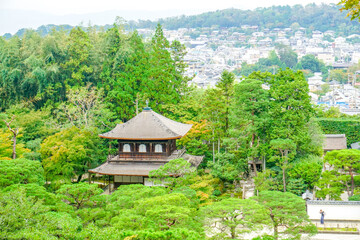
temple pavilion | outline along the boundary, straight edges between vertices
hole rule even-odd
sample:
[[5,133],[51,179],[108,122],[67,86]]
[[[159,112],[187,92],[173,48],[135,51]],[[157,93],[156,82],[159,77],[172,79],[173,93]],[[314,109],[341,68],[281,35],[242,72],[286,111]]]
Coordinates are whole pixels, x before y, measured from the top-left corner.
[[122,124],[118,124],[115,128],[108,132],[98,135],[103,138],[118,140],[118,146],[115,155],[109,155],[107,161],[101,165],[88,171],[91,173],[101,175],[108,175],[110,191],[121,185],[132,184],[144,184],[152,187],[153,182],[148,180],[149,172],[153,170],[157,169],[173,159],[183,158],[196,167],[201,163],[203,156],[193,156],[186,153],[185,149],[177,149],[176,144],[176,139],[180,139],[191,129],[192,125],[180,123],[167,118],[153,111],[147,106],[143,111],[128,121]]

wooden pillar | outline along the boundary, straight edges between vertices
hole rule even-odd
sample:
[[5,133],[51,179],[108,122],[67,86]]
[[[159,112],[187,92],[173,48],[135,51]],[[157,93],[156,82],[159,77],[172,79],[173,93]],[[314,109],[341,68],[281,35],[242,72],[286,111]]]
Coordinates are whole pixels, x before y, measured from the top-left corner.
[[118,140],[118,155],[120,155],[121,149],[122,145],[121,147],[122,143],[121,145],[120,140]]
[[152,156],[154,151],[152,142],[150,142],[149,145],[149,155]]
[[171,144],[170,140],[168,140],[166,146],[166,155],[170,155],[170,144]]
[[108,180],[109,184],[109,193],[111,193],[111,186],[110,175],[107,176],[109,176]]

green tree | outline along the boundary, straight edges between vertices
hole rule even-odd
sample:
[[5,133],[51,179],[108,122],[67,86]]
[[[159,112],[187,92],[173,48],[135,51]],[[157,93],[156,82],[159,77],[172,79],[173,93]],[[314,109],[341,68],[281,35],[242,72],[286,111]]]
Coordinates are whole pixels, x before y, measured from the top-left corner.
[[246,152],[246,156],[249,161],[253,163],[254,170],[256,175],[256,170],[255,161],[261,157],[261,150],[263,147],[266,137],[269,119],[269,109],[270,105],[269,96],[269,92],[263,88],[262,81],[253,79],[246,79],[235,86],[235,91],[233,104],[231,108],[231,124],[232,128],[230,132],[233,139],[237,138],[236,145],[245,146]]
[[35,225],[41,215],[47,212],[48,209],[42,205],[41,201],[37,201],[30,197],[26,197],[25,191],[16,191],[14,192],[0,193],[0,213],[1,219],[0,224],[1,230],[0,237],[4,239],[14,236],[16,239],[16,235],[21,235],[26,233],[25,229],[28,230]]
[[0,192],[0,226],[1,230],[0,234],[0,238],[5,239],[56,239],[60,238],[65,239],[82,239],[79,235],[81,224],[77,219],[72,217],[69,213],[61,212],[51,212],[49,207],[43,204],[42,200],[37,199],[31,196],[26,196],[25,190],[21,189],[20,190],[7,192],[4,193]]
[[145,221],[147,226],[156,230],[165,230],[177,228],[188,228],[186,229],[202,232],[201,222],[196,222],[195,215],[198,213],[190,208],[190,201],[182,194],[174,193],[163,196],[149,198],[142,200],[138,201],[137,205],[135,206],[135,210],[137,213],[145,215]]
[[[149,60],[149,53],[145,48],[144,42],[137,32],[132,33],[130,36],[126,36],[121,30],[116,27],[108,30],[109,51],[110,57],[106,60],[104,64],[102,76],[106,77],[105,82],[109,82],[109,85],[104,84],[105,93],[108,91],[107,97],[108,101],[112,103],[113,107],[119,115],[119,117],[122,121],[126,121],[136,114],[136,106],[140,107],[145,105],[145,99],[149,98],[148,90],[145,86],[148,80]],[[129,37],[129,42],[124,39]]]
[[[12,140],[14,136],[13,134],[8,131],[4,131],[3,129],[0,129],[0,158],[2,159],[6,159],[8,160],[13,159],[14,155],[14,151],[13,148],[14,146]],[[17,157],[23,157],[28,151],[29,153],[29,149],[25,148],[25,147],[23,143],[18,143],[15,148],[17,155]],[[21,134],[17,136],[20,137],[21,137],[22,134]]]
[[222,72],[220,80],[215,86],[219,89],[220,93],[224,98],[224,122],[225,126],[224,130],[225,134],[227,132],[229,127],[229,123],[230,107],[232,102],[232,98],[234,93],[234,88],[235,78],[234,74],[225,70],[225,71]]
[[[103,156],[100,151],[101,149],[100,139],[92,133],[86,130],[81,130],[75,127],[70,128],[62,131],[45,139],[41,145],[40,153],[41,153],[43,161],[42,162],[44,168],[46,179],[50,181],[54,184],[61,182],[61,181],[70,182],[72,178],[77,178],[77,181],[80,181],[83,174],[90,168],[92,163],[97,163]],[[96,162],[95,159],[99,159]]]
[[[220,80],[216,85],[216,88],[212,88],[207,90],[205,94],[204,107],[204,117],[209,121],[212,132],[213,137],[213,141],[217,140],[218,152],[220,152],[221,141],[224,137],[228,136],[229,123],[230,113],[230,109],[233,99],[235,78],[234,74],[229,72],[225,70],[222,72]],[[214,148],[213,153],[214,155]]]
[[277,165],[278,166],[282,169],[282,173],[283,191],[286,192],[286,171],[289,167],[289,163],[294,157],[296,153],[296,146],[294,142],[292,140],[288,139],[275,139],[270,141],[270,144],[271,148],[275,150],[276,155],[272,157],[271,161],[276,161]]
[[254,183],[257,191],[262,191],[277,190],[276,179],[274,178],[275,174],[275,172],[269,169],[265,169],[264,171],[258,173],[257,176],[254,177]]
[[199,122],[202,120],[203,104],[202,102],[204,97],[205,91],[202,89],[195,86],[191,86],[185,91],[181,101],[177,104],[168,104],[163,106],[164,116],[165,116],[176,121],[185,122],[192,121],[195,126],[195,122]]
[[333,81],[331,80],[337,81],[341,83],[347,83],[348,81],[348,73],[345,71],[341,69],[333,69],[331,70],[330,71],[329,80]]
[[[10,192],[20,191],[24,191],[25,192],[27,197],[33,197],[35,201],[36,200],[38,201],[42,201],[44,205],[48,206],[53,210],[58,210],[60,209],[65,210],[64,205],[65,203],[61,204],[61,203],[54,193],[52,193],[48,192],[44,186],[40,185],[37,183],[16,183],[18,184],[13,184],[3,189],[2,190],[3,193]],[[43,184],[43,182],[40,183]]]
[[68,91],[67,95],[68,101],[63,103],[58,107],[57,116],[65,122],[67,122],[76,127],[91,130],[98,128],[101,129],[108,128],[108,126],[111,125],[110,121],[114,118],[114,114],[108,109],[106,105],[103,101],[103,90],[92,87],[91,88],[89,83],[86,87],[73,88]]
[[180,61],[178,57],[176,62],[171,58],[170,45],[168,41],[164,36],[162,28],[160,24],[158,24],[151,42],[150,56],[149,60],[148,81],[144,82],[143,88],[147,88],[147,96],[150,101],[150,106],[155,109],[159,109],[160,105],[171,103],[178,103],[181,99],[180,95],[186,85],[186,81],[180,75],[181,71],[179,67]]
[[310,70],[313,72],[326,72],[324,63],[318,60],[314,55],[309,54],[304,56],[300,59],[300,60],[297,66],[297,69],[305,69]]
[[87,205],[93,205],[94,203],[92,200],[94,197],[102,193],[103,191],[96,185],[85,183],[80,183],[76,184],[67,184],[61,185],[61,186],[56,192],[58,197],[62,199],[62,201],[64,201],[78,209],[82,208]]
[[313,189],[315,185],[320,178],[323,165],[321,160],[320,157],[311,155],[305,158],[301,158],[295,161],[293,167],[288,171],[290,178],[295,179],[302,179],[309,189]]
[[3,188],[9,186],[13,184],[28,184],[33,183],[37,184],[41,186],[45,183],[44,175],[44,171],[42,167],[40,162],[36,161],[33,161],[25,159],[17,159],[13,160],[0,160],[0,187]]
[[316,197],[323,199],[330,198],[328,199],[335,200],[341,200],[340,195],[344,192],[345,188],[345,184],[344,180],[347,181],[346,177],[342,176],[341,175],[338,171],[334,170],[327,170],[323,172],[322,171],[321,177],[317,183],[316,182],[316,186],[320,189],[316,191]]
[[203,143],[209,141],[211,137],[211,131],[209,126],[209,122],[205,120],[202,120],[198,122],[190,121],[186,122],[187,124],[191,124],[193,125],[189,132],[183,137],[177,141],[177,145],[180,147],[185,147],[188,153],[191,154],[199,156],[203,156],[203,155],[207,157],[210,155],[209,151],[209,147],[205,144]]
[[83,31],[80,27],[76,27],[71,30],[69,39],[68,52],[68,59],[63,66],[64,70],[68,73],[68,78],[66,79],[66,83],[71,86],[82,86],[86,83],[90,81],[89,76],[93,71],[93,68],[89,64],[89,59],[90,49],[93,47],[90,42],[89,37],[86,32]]
[[[354,194],[355,185],[355,181],[354,176],[359,170],[360,172],[360,150],[354,149],[344,149],[342,150],[336,150],[328,152],[325,156],[324,160],[334,167],[336,171],[339,171],[340,175],[340,179],[344,179],[344,183],[346,187],[347,192],[350,197]],[[349,177],[350,179],[350,186],[348,185],[348,181],[345,180]],[[345,172],[342,175],[341,172]]]
[[230,234],[230,239],[238,239],[241,234],[262,229],[265,225],[270,223],[268,210],[252,199],[239,199],[229,198],[212,204],[207,206],[202,209],[202,213],[204,216],[206,229],[208,234],[223,239],[227,238]]
[[183,76],[186,70],[187,65],[184,60],[184,58],[187,52],[186,51],[186,47],[178,41],[177,40],[173,40],[170,46],[171,50],[171,55],[174,62],[176,73],[176,77],[178,81],[183,81],[183,80],[187,81],[189,79],[185,79],[184,76]]
[[295,67],[298,61],[297,57],[298,57],[296,53],[292,50],[290,46],[282,45],[277,45],[276,48],[278,52],[280,60],[287,66],[285,67],[291,68]]
[[123,209],[129,209],[134,207],[137,200],[139,200],[151,197],[167,195],[168,191],[165,187],[150,187],[138,184],[133,184],[131,185],[127,185],[121,186],[115,191],[111,195],[109,200],[111,204],[109,206],[112,210],[114,214],[116,214]]
[[[168,239],[173,239],[173,231],[179,231],[180,236],[189,236],[182,231],[191,232],[195,239],[202,239],[204,235],[200,220],[197,215],[197,211],[191,208],[192,204],[186,196],[180,193],[165,194],[166,192],[165,188],[156,187],[152,188],[140,185],[134,185],[121,187],[113,193],[117,196],[111,196],[109,207],[113,208],[117,212],[113,213],[113,217],[111,220],[111,225],[118,230],[123,231],[127,231],[132,230],[136,236],[138,233],[140,237],[146,231],[150,239],[167,239],[163,235],[172,236]],[[145,191],[137,191],[141,189]],[[117,193],[119,191],[124,194]]]
[[343,11],[345,10],[348,11],[347,16],[351,18],[351,20],[358,19],[359,17],[360,10],[359,5],[357,0],[339,0],[341,1],[337,4],[341,6],[340,10]]
[[294,72],[289,69],[280,71],[269,79],[270,87],[270,98],[272,98],[270,116],[270,130],[269,128],[270,139],[275,139],[279,138],[286,139],[290,139],[295,142],[298,153],[309,153],[313,152],[317,154],[318,146],[312,145],[312,142],[308,124],[314,113],[308,93],[309,91],[308,85],[302,73],[300,72]]
[[233,183],[233,182],[241,179],[241,174],[244,170],[244,161],[239,161],[233,153],[228,153],[224,152],[226,153],[217,153],[215,156],[215,162],[208,162],[207,166],[212,169],[211,170],[211,174],[215,177],[219,178],[224,181],[231,183]]
[[224,104],[224,99],[220,92],[218,88],[211,88],[206,90],[203,102],[204,108],[204,112],[203,110],[204,117],[207,121],[211,136],[211,140],[213,143],[213,158],[215,154],[215,142],[217,142],[217,149],[220,153],[221,140],[225,135],[225,110],[226,108]]
[[150,171],[149,176],[150,178],[154,178],[157,179],[156,182],[163,183],[172,188],[174,188],[177,182],[182,180],[182,179],[186,174],[190,174],[192,172],[196,171],[196,168],[192,167],[191,168],[191,163],[181,158],[177,159],[174,159],[169,161],[169,162],[162,166],[158,169]]
[[275,239],[279,239],[279,234],[284,234],[291,237],[293,239],[300,239],[302,233],[308,233],[311,235],[317,232],[315,225],[311,223],[307,214],[305,201],[301,198],[291,193],[286,192],[270,191],[261,191],[258,196],[253,198],[260,204],[264,206],[268,211],[269,216],[271,220],[271,224],[274,231],[273,235]]

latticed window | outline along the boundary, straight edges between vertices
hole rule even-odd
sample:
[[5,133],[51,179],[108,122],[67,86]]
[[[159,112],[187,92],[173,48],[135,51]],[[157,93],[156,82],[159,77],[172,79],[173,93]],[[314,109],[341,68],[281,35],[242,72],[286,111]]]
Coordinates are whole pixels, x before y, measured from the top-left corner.
[[124,144],[123,147],[123,152],[131,152],[131,149],[130,144]]
[[155,147],[155,151],[156,153],[163,152],[163,148],[161,144],[156,144]]
[[140,144],[139,147],[139,152],[146,152],[146,145],[144,144]]

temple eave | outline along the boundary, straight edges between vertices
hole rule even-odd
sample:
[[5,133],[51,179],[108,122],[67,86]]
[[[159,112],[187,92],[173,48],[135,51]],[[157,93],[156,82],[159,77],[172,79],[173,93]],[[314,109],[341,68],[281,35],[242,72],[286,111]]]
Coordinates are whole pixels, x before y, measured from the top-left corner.
[[170,137],[164,138],[129,138],[117,137],[113,137],[101,135],[99,135],[99,137],[109,139],[127,140],[135,141],[134,140],[140,141],[157,140],[168,140],[179,139],[183,136]]
[[160,167],[166,163],[134,163],[130,162],[124,163],[111,163],[107,162],[97,167],[98,168],[87,170],[91,173],[93,173],[102,175],[123,176],[148,176],[150,171],[158,169]]

